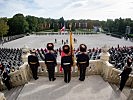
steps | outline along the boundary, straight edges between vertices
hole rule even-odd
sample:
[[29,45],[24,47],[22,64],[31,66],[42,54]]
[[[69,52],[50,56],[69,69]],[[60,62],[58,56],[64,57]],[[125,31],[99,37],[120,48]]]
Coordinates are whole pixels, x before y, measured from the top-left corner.
[[23,89],[24,85],[16,87],[15,87],[10,90],[11,91],[5,90],[2,91],[4,94],[6,98],[6,100],[16,100],[22,89]]
[[[122,92],[127,98],[129,96],[131,88],[126,86],[125,86],[123,90],[122,91]],[[109,83],[113,89],[114,91],[118,91],[119,87],[120,86],[115,84]]]
[[39,77],[39,79],[35,81],[36,80],[32,80],[25,85],[18,97],[17,100],[53,100],[127,100],[127,98],[123,93],[119,92],[113,90],[109,83],[104,81],[100,75],[90,75],[92,76],[87,76],[84,82],[79,81],[78,78],[79,77],[72,77],[71,81],[68,84],[63,81],[64,80],[63,77],[57,77],[55,81],[50,82],[48,79],[48,77]]
[[78,78],[79,77],[72,77],[72,79],[70,83],[68,84],[63,82],[63,77],[57,77],[56,81],[52,82],[48,81],[48,77],[42,77],[40,76],[38,80],[34,81],[36,80],[31,79],[30,82],[24,86],[19,86],[11,89],[10,91],[6,90],[2,91],[4,94],[7,100],[44,100],[45,97],[45,100],[71,100],[73,99],[78,100],[83,100],[81,99],[88,100],[89,97],[89,100],[126,100],[130,93],[130,88],[128,87],[124,87],[123,91],[121,93],[118,89],[119,85],[117,85],[110,83],[106,82],[98,75],[93,75],[91,76],[87,76],[85,81],[83,82],[79,81]]

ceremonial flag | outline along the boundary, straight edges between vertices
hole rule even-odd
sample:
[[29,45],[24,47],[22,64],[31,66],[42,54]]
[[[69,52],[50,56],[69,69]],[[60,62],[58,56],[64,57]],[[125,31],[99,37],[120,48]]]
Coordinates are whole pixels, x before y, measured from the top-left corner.
[[74,56],[73,45],[73,41],[72,32],[70,28],[70,50],[73,62],[73,66],[74,64]]
[[60,32],[64,32],[65,30],[65,24],[60,31]]

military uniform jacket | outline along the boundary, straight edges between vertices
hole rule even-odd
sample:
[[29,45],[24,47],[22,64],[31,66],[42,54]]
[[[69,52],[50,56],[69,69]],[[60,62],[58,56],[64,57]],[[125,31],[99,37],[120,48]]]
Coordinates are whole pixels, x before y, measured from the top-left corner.
[[131,74],[132,68],[130,67],[125,67],[123,71],[120,75],[121,76],[129,76],[130,72]]
[[89,56],[85,53],[79,53],[77,56],[77,66],[80,66],[81,64],[85,64],[86,67],[90,66],[89,65]]
[[28,58],[28,63],[30,66],[34,65],[39,66],[39,62],[38,57],[33,55],[29,55]]
[[49,52],[50,53],[46,53],[45,56],[45,63],[47,66],[50,65],[56,66],[57,64],[56,58],[54,54]]
[[3,72],[2,76],[2,80],[4,83],[9,80],[10,80],[10,77],[7,72]]
[[66,66],[70,67],[70,69],[73,64],[72,57],[70,56],[63,56],[61,59],[61,66],[65,69]]

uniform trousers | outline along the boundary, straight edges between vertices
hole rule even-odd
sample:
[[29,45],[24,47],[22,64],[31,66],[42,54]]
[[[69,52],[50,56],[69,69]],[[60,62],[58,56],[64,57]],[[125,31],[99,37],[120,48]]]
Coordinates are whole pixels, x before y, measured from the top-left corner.
[[81,64],[79,65],[80,71],[80,76],[79,80],[84,81],[85,80],[86,68],[85,64]]
[[37,74],[38,70],[38,66],[34,65],[30,65],[30,66],[32,73],[34,79],[38,79]]
[[71,79],[71,70],[70,66],[65,66],[64,68],[63,66],[64,74],[64,81],[67,83],[69,83]]

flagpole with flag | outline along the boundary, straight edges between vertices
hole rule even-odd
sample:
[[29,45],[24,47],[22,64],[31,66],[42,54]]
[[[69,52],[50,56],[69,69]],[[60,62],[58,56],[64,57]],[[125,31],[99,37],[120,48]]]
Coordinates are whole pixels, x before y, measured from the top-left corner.
[[60,33],[65,32],[65,23],[64,26],[61,28]]
[[72,57],[73,63],[74,66],[74,58],[73,45],[73,40],[71,28],[73,26],[71,24],[69,25],[70,29],[70,52]]

